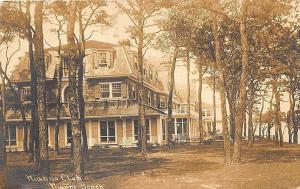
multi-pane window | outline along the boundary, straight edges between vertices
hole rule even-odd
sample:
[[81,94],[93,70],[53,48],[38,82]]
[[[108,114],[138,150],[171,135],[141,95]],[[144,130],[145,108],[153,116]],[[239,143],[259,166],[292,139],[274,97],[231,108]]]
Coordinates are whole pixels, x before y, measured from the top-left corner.
[[112,97],[121,97],[121,83],[112,83]]
[[[134,138],[136,142],[138,139],[138,130],[139,124],[138,120],[134,120]],[[146,126],[147,140],[150,141],[150,126],[149,128],[150,124],[149,119],[146,119]]]
[[100,68],[101,67],[107,67],[108,65],[108,57],[106,52],[100,52],[98,53],[97,54],[97,62]]
[[98,84],[100,85],[100,91],[101,95],[100,93],[101,98],[118,98],[122,97],[122,83],[120,82],[115,82],[111,83],[102,83]]
[[67,124],[67,145],[71,145],[72,139],[72,129],[71,124],[69,121]]
[[104,84],[100,84],[101,98],[109,98],[110,96],[110,90],[109,83],[102,83]]
[[62,66],[63,76],[64,77],[68,77],[69,75],[69,67],[67,59],[64,59]]
[[136,86],[134,85],[132,85],[132,98],[135,99],[136,99]]
[[7,127],[5,127],[5,144],[8,146],[15,146],[16,144],[16,125],[7,125]]
[[116,131],[115,122],[113,121],[100,121],[100,139],[101,143],[115,143],[116,141]]
[[166,109],[166,98],[162,96],[160,98],[160,108],[164,109],[165,107]]
[[180,109],[180,113],[187,113],[187,106],[181,106]]
[[187,123],[187,119],[185,118],[177,118],[176,120],[177,134],[185,134],[186,132]]
[[25,87],[21,90],[22,92],[21,96],[22,100],[23,101],[31,101],[31,88],[29,87]]
[[205,111],[202,111],[202,117],[205,117]]

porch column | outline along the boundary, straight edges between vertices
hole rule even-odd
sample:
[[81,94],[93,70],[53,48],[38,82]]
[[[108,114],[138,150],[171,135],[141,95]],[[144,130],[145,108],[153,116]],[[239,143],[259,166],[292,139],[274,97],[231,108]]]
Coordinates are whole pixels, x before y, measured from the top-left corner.
[[123,123],[122,127],[123,125],[123,146],[126,146],[126,119],[122,119]]
[[160,115],[157,119],[157,143],[160,144],[161,144],[162,136],[162,118]]
[[91,120],[88,120],[88,146],[93,146],[94,144],[93,143],[92,128]]

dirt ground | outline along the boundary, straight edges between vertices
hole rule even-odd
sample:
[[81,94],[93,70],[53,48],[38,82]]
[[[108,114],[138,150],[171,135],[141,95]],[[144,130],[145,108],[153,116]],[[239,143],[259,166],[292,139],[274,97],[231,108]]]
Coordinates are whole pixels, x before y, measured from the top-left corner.
[[[250,148],[243,146],[243,161],[241,165],[237,165],[223,166],[223,148],[222,143],[215,143],[210,145],[178,145],[170,151],[163,148],[152,149],[145,157],[139,155],[135,149],[113,148],[115,149],[91,149],[90,154],[90,161],[85,163],[85,179],[84,184],[77,185],[77,188],[88,189],[124,189],[154,189],[158,188],[167,189],[179,189],[183,188],[188,189],[217,189],[221,188],[236,189],[281,189],[300,188],[300,145],[285,144],[282,148],[275,147],[274,144],[269,143],[257,144]],[[9,188],[51,188],[48,182],[29,182],[25,175],[34,175],[33,165],[26,163],[25,154],[20,152],[13,152],[8,154],[8,182]],[[62,174],[67,175],[71,174],[71,163],[69,151],[65,149],[60,156],[56,156],[51,150],[50,159],[51,177],[61,178]],[[62,181],[60,178],[52,187],[56,189],[69,188],[76,188],[74,184],[79,182]]]

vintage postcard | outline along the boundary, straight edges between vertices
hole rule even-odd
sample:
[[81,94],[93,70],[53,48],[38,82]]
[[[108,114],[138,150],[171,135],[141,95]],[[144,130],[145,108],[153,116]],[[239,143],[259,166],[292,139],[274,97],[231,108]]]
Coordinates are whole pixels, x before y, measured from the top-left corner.
[[0,189],[196,189],[300,189],[300,151],[298,130],[300,126],[300,0],[294,0],[64,0],[39,1],[23,0],[0,1]]

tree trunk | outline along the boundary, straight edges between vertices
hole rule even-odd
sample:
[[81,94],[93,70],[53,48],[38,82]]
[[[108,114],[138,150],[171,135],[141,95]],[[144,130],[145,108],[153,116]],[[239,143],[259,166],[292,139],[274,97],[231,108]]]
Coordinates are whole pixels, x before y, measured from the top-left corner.
[[264,96],[262,97],[261,108],[259,116],[259,141],[261,141],[262,137],[262,116],[264,107],[264,103],[265,99],[264,101]]
[[168,139],[167,143],[168,149],[171,149],[173,144],[172,138],[172,134],[174,127],[174,126],[172,123],[172,108],[173,100],[174,82],[174,74],[176,66],[176,62],[178,54],[178,47],[176,46],[174,51],[173,58],[171,65],[169,79],[170,82],[169,85],[168,103],[167,107],[168,111],[167,126],[167,135]]
[[226,103],[225,84],[222,66],[221,61],[221,55],[220,42],[218,34],[218,19],[216,14],[214,14],[213,19],[213,32],[215,43],[215,51],[216,63],[219,76],[219,83],[221,104],[222,120],[222,125],[224,140],[224,152],[225,154],[224,159],[224,163],[226,164],[230,164],[231,160],[230,153],[230,138],[228,128],[227,116]]
[[[0,105],[0,188],[6,188],[6,172],[7,174],[6,165],[6,153],[5,136],[5,109],[3,104],[1,107]],[[4,93],[2,92],[2,103],[4,103],[5,98],[3,98]],[[2,85],[2,91],[5,91],[4,90],[4,85]]]
[[138,52],[137,59],[139,67],[138,80],[138,92],[139,112],[139,139],[139,149],[142,154],[146,154],[147,152],[147,137],[145,113],[145,94],[143,79],[144,81],[143,74],[144,65],[143,58],[143,52],[144,40],[143,21],[142,19],[139,19],[138,25],[139,30],[138,33]]
[[35,62],[37,70],[37,101],[39,128],[39,156],[40,158],[39,169],[42,175],[46,176],[50,176],[49,166],[48,143],[48,132],[47,117],[46,94],[46,82],[45,67],[44,56],[43,33],[43,1],[38,1],[40,2],[36,2],[35,9],[34,23],[35,25],[34,41],[35,53]]
[[293,142],[294,144],[298,144],[298,127],[296,119],[295,110],[295,102],[296,102],[295,98],[295,94],[294,87],[295,83],[293,78],[290,78],[290,83],[291,81],[290,88],[290,105],[291,121],[293,129]]
[[37,84],[36,65],[34,64],[33,45],[33,40],[31,28],[31,21],[30,8],[31,2],[27,0],[26,7],[27,27],[27,38],[29,45],[29,62],[30,66],[31,82],[31,123],[30,130],[29,143],[29,147],[28,162],[32,162],[34,159],[37,168],[39,165],[39,125],[37,113],[38,113],[37,104]]
[[[230,118],[230,133],[232,141],[234,142],[235,138],[234,137],[236,124],[235,123],[236,113],[235,108],[236,110],[236,105],[235,100],[237,99],[234,99],[230,98],[230,100],[228,99],[229,104]],[[229,97],[229,94],[228,95]]]
[[85,103],[83,95],[83,84],[84,70],[83,59],[85,56],[85,39],[84,30],[83,26],[82,19],[81,11],[78,11],[79,23],[80,41],[81,39],[80,48],[80,55],[79,62],[78,67],[79,65],[78,72],[78,96],[79,106],[80,120],[80,124],[82,132],[83,144],[82,146],[83,150],[83,157],[86,159],[84,160],[89,160],[89,156],[88,145],[86,129],[85,124]]
[[275,128],[276,132],[275,133],[276,139],[275,143],[276,142],[280,148],[283,144],[283,136],[282,132],[281,125],[280,105],[280,98],[279,87],[278,83],[275,78],[273,85],[273,89],[275,96],[276,104],[275,108],[276,116],[275,120],[276,120]]
[[242,3],[242,13],[241,17],[240,30],[242,49],[242,73],[241,78],[240,85],[239,89],[240,93],[237,110],[236,124],[235,135],[235,139],[233,155],[233,163],[237,163],[241,162],[241,141],[242,133],[243,121],[243,117],[245,112],[246,94],[247,96],[246,91],[248,80],[249,69],[248,60],[248,53],[249,49],[247,37],[246,24],[246,19],[247,9],[246,7],[248,0],[243,0]]
[[216,136],[216,64],[215,66],[216,62],[214,65],[213,74],[213,135],[215,139]]
[[246,112],[244,115],[243,121],[244,119],[243,123],[244,121],[243,125],[243,130],[245,139],[247,136],[247,125]]
[[187,120],[186,135],[187,141],[190,141],[189,131],[190,129],[189,130],[191,123],[191,109],[190,98],[191,100],[190,93],[190,52],[188,48],[187,50],[186,59],[187,63],[186,61],[187,66],[186,64],[187,72]]
[[78,97],[79,105],[80,121],[80,125],[82,133],[83,142],[82,146],[83,156],[85,159],[85,160],[89,160],[89,155],[88,146],[86,129],[85,124],[85,103],[83,95],[83,74],[84,76],[83,70],[84,72],[83,65],[83,57],[84,56],[80,57],[80,61],[78,65]]
[[198,75],[199,79],[198,94],[198,107],[199,105],[198,110],[199,108],[198,113],[199,122],[198,124],[199,130],[200,144],[202,144],[203,140],[203,128],[202,111],[202,82],[203,84],[202,77],[202,63],[200,59],[198,57]]
[[77,66],[77,61],[78,57],[76,47],[74,36],[75,36],[74,31],[76,16],[76,1],[69,1],[69,10],[67,20],[67,38],[68,48],[67,52],[69,68],[69,109],[71,118],[72,134],[73,148],[74,170],[74,175],[81,177],[82,180],[84,180],[84,170],[82,154],[81,147],[81,135],[80,118],[78,105],[77,88],[77,76],[76,72]]
[[270,136],[271,130],[271,123],[268,123],[267,131],[268,135],[268,136],[267,140],[270,141],[271,139],[271,134]]
[[[58,52],[59,52],[60,60],[59,67],[57,71],[58,75],[57,82],[57,86],[56,103],[56,117],[55,134],[55,150],[57,155],[59,155],[59,130],[60,122],[61,106],[61,95],[62,77],[63,73],[62,66],[63,60],[60,54],[60,50]],[[59,49],[60,49],[60,45],[59,44]]]
[[251,86],[250,89],[250,95],[248,111],[249,111],[248,126],[248,147],[251,147],[252,146],[253,138],[254,140],[253,133],[253,114],[254,98],[254,94],[255,96],[253,86]]

